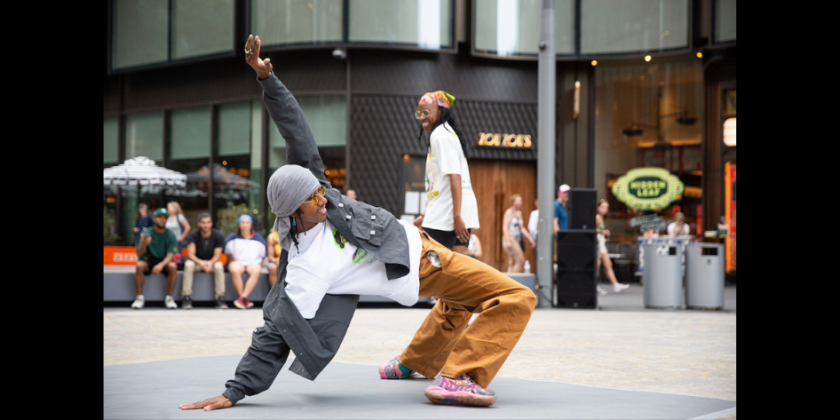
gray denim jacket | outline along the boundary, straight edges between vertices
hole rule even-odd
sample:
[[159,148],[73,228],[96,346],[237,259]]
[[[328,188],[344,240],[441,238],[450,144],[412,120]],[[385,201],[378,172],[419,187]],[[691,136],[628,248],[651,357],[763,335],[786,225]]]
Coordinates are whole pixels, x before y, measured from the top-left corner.
[[[283,248],[278,265],[278,280],[269,292],[263,305],[264,325],[253,332],[251,344],[237,366],[234,379],[228,380],[223,395],[235,403],[247,395],[254,395],[268,389],[285,363],[291,349],[296,357],[289,370],[313,381],[336,354],[345,335],[359,299],[358,295],[326,295],[312,320],[305,320],[285,293],[288,252]],[[323,164],[310,128],[297,101],[273,71],[269,78],[257,81],[263,86],[263,103],[286,142],[287,163],[307,167],[326,188],[327,219],[347,241],[369,253],[374,258],[385,263],[388,280],[408,275],[410,267],[408,241],[404,229],[393,215],[386,210],[343,196],[327,182],[323,170]]]

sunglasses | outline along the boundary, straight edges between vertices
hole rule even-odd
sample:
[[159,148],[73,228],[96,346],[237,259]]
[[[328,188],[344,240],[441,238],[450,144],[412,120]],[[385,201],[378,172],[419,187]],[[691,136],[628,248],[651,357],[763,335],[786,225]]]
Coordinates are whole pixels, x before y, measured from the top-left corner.
[[428,117],[429,113],[430,114],[429,110],[419,111],[420,110],[416,111],[415,111],[414,115],[416,119],[419,119],[423,117]]
[[305,201],[306,204],[310,204],[314,206],[318,204],[319,197],[323,197],[326,191],[326,190],[325,186],[321,185],[317,191]]

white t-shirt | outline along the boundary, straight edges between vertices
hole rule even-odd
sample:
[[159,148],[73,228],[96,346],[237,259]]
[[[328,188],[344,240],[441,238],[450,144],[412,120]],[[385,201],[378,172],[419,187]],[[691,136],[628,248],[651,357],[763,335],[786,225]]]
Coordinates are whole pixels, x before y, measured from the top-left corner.
[[673,235],[678,236],[685,235],[689,235],[690,229],[688,224],[683,222],[682,231],[683,232],[679,232],[675,233],[676,227],[676,222],[672,222],[667,226],[666,231],[668,235]]
[[430,138],[430,150],[427,156],[425,184],[428,200],[422,227],[445,231],[454,231],[453,208],[449,174],[459,174],[461,178],[461,217],[468,229],[476,229],[480,227],[479,222],[476,197],[472,189],[468,164],[457,135],[448,123],[444,123],[435,128],[432,132]]
[[410,271],[406,276],[391,280],[387,278],[385,264],[375,259],[365,251],[346,241],[341,249],[335,238],[335,228],[327,221],[297,236],[298,245],[291,245],[289,249],[286,280],[287,284],[286,293],[306,320],[314,317],[325,294],[361,294],[387,297],[405,306],[411,306],[417,303],[419,296],[419,267],[422,245],[419,230],[412,224],[399,220],[406,232],[408,238],[410,257]]
[[535,209],[530,213],[528,221],[528,229],[531,236],[535,241],[537,240],[538,228],[539,210]]
[[181,222],[186,218],[182,214],[178,214],[168,218],[165,227],[170,230],[175,234],[177,240],[180,241],[181,236],[183,232],[183,228]]

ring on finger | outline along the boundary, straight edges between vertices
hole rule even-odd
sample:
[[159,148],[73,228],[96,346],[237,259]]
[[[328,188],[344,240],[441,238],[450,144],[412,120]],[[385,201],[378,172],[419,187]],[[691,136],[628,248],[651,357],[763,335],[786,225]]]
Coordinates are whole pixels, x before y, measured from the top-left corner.
[[246,55],[249,55],[253,53],[253,51],[249,49],[246,49],[244,50]]

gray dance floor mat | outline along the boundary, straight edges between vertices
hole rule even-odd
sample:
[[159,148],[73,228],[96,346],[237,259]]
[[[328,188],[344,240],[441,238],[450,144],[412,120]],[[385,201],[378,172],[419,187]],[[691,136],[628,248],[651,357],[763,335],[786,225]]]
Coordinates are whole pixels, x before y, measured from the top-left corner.
[[332,362],[315,381],[306,380],[288,371],[292,356],[267,392],[245,398],[232,408],[207,412],[200,410],[181,411],[178,405],[221,395],[225,381],[232,377],[241,355],[172,360],[103,367],[104,419],[403,419],[459,418],[465,419],[713,419],[736,413],[736,402],[712,398],[623,390],[501,377],[496,377],[489,388],[497,392],[498,402],[490,407],[468,407],[439,405],[429,402],[422,392],[432,381],[421,377],[405,380],[380,380],[376,366],[336,362]]

